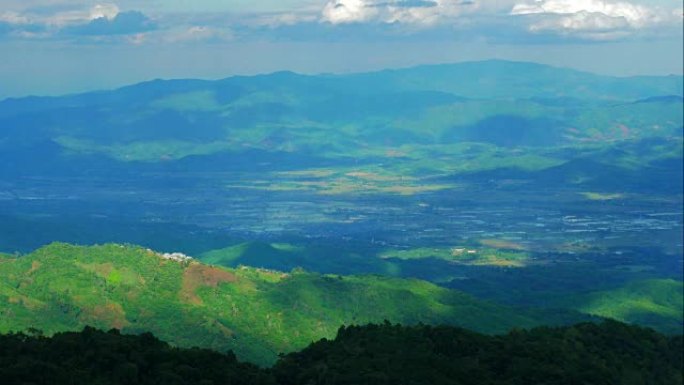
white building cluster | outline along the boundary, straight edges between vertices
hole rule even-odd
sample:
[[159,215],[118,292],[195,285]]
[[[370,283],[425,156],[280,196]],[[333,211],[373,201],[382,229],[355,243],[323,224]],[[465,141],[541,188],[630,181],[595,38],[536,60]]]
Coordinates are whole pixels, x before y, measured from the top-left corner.
[[176,252],[172,253],[165,253],[161,254],[161,257],[165,259],[172,260],[179,262],[184,262],[191,261],[193,258],[182,253]]
[[158,253],[148,248],[148,252],[154,253],[156,254],[161,258],[178,262],[188,262],[193,260],[193,258],[183,253],[178,252],[168,253]]

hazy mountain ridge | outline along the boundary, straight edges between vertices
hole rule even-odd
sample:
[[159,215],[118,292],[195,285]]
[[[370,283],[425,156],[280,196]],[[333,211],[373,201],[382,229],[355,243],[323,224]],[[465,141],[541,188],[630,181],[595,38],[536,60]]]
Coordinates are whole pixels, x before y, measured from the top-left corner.
[[[112,90],[60,97],[11,99],[0,102],[0,147],[8,176],[18,172],[35,176],[61,170],[89,170],[95,173],[141,172],[180,169],[202,172],[208,167],[218,171],[236,169],[251,171],[265,163],[288,169],[312,168],[344,163],[362,165],[386,163],[391,153],[390,161],[418,178],[426,172],[448,173],[449,164],[435,160],[451,158],[452,164],[469,158],[459,147],[470,142],[519,151],[513,158],[537,168],[566,160],[539,149],[569,147],[575,149],[621,146],[654,138],[682,140],[684,105],[675,100],[682,95],[682,77],[614,78],[529,63],[493,61],[422,67],[347,75],[302,75],[286,72],[248,77],[235,77],[214,81],[192,80],[157,80]],[[549,161],[535,164],[520,155],[541,156]],[[436,154],[430,162],[423,156],[427,152]]]
[[[616,103],[649,99],[654,103],[662,95],[682,95],[682,77],[642,78],[611,78],[528,63],[492,61],[488,62],[434,66],[361,74],[326,76],[314,76],[280,73],[250,77],[237,77],[214,81],[185,80],[151,81],[114,90],[61,97],[13,99],[0,102],[0,115],[3,125],[11,132],[13,127],[21,126],[21,132],[39,137],[46,135],[52,139],[64,135],[77,138],[119,142],[172,139],[204,142],[225,139],[225,134],[235,135],[236,131],[257,124],[304,125],[308,122],[313,128],[322,124],[331,126],[324,131],[334,131],[338,120],[361,123],[375,116],[387,121],[383,124],[398,132],[394,119],[428,113],[440,117],[429,111],[432,106],[472,103],[465,111],[477,119],[477,108],[495,109],[481,117],[506,116],[507,110],[495,111],[499,107],[482,104],[485,100],[531,100],[515,106],[516,116],[532,118],[542,116],[553,119],[561,112],[575,114],[565,106],[556,111],[533,100],[573,99],[594,100],[607,108]],[[430,128],[422,125],[422,136],[433,135]],[[12,140],[12,135],[5,131],[5,138]],[[588,90],[586,94],[575,90]]]

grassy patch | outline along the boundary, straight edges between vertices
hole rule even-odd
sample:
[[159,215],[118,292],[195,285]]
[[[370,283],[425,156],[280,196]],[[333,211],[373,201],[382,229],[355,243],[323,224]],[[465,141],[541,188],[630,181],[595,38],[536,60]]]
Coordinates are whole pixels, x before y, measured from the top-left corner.
[[229,185],[230,188],[241,188],[272,191],[292,191],[307,192],[322,195],[366,195],[370,194],[377,195],[385,194],[410,196],[422,193],[458,188],[458,185],[446,184],[424,183],[418,178],[391,173],[385,170],[374,171],[354,169],[322,170],[315,169],[278,173],[273,174],[271,179],[254,181],[250,183]]
[[614,289],[592,293],[578,299],[571,300],[577,310],[590,314],[616,319],[621,321],[638,323],[675,333],[681,333],[684,314],[684,283],[669,279],[652,279],[631,282],[622,287]]
[[210,155],[218,152],[235,148],[234,143],[227,141],[218,141],[202,143],[173,140],[145,141],[138,141],[130,143],[101,144],[97,144],[91,141],[78,139],[69,137],[59,137],[55,141],[67,150],[71,152],[82,154],[100,154],[121,161],[129,162],[133,161],[154,162],[176,160],[195,155]]
[[383,259],[389,259],[394,258],[404,260],[417,260],[430,258],[434,258],[465,265],[480,266],[517,267],[524,267],[529,259],[529,255],[521,251],[497,249],[493,248],[480,248],[462,247],[458,246],[450,248],[416,248],[401,250],[386,250],[377,255]]
[[621,193],[607,193],[587,192],[583,192],[580,194],[589,200],[600,201],[605,201],[621,199],[625,197],[625,195]]

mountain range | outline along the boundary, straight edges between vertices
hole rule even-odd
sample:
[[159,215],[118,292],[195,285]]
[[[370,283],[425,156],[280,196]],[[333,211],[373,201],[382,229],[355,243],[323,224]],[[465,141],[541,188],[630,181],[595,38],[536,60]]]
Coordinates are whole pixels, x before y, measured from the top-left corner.
[[[682,138],[682,76],[615,78],[528,63],[489,61],[413,68],[352,75],[302,75],[286,72],[250,77],[235,77],[214,81],[184,80],[157,80],[114,90],[59,97],[33,97],[0,101],[1,149],[6,173],[22,171],[40,173],[40,167],[48,167],[51,172],[76,172],[67,165],[78,165],[81,171],[115,169],[127,164],[141,169],[162,163],[164,168],[201,169],[211,164],[210,169],[224,170],[257,168],[264,162],[281,167],[302,165],[320,166],[331,162],[372,162],[392,148],[411,159],[411,151],[402,151],[402,146],[446,146],[464,142],[480,142],[508,148],[612,143],[616,141],[650,138]],[[20,157],[28,151],[38,154],[30,159]]]
[[0,253],[0,315],[0,332],[39,329],[48,334],[90,326],[133,333],[151,332],[172,344],[234,351],[239,358],[264,365],[322,338],[332,338],[341,325],[388,321],[406,324],[448,324],[486,333],[504,333],[512,328],[565,324],[607,317],[651,327],[663,333],[682,334],[682,281],[684,77],[612,77],[531,63],[488,61],[427,66],[367,73],[305,75],[288,72],[213,80],[155,80],[117,89],[55,97],[34,97],[0,100]]

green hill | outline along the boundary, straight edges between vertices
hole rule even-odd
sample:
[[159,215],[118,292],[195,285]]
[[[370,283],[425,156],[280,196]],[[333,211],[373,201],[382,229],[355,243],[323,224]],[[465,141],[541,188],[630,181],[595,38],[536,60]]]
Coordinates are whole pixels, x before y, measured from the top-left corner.
[[684,314],[684,282],[670,279],[652,279],[632,282],[615,289],[595,292],[585,295],[578,295],[568,300],[569,306],[585,313],[653,327],[661,331],[681,334],[683,330]]
[[233,269],[212,266],[193,261],[176,261],[144,248],[111,244],[91,247],[84,247],[55,243],[20,258],[0,260],[0,331],[18,331],[33,327],[49,334],[90,325],[103,329],[116,328],[132,333],[151,331],[162,338],[180,346],[198,346],[220,350],[233,349],[240,358],[262,364],[273,363],[278,353],[293,351],[323,337],[332,337],[340,325],[359,324],[389,320],[406,324],[426,323],[456,325],[483,332],[504,332],[513,327],[524,327],[582,319],[577,315],[532,312],[500,306],[422,281],[372,276],[342,276],[314,274],[296,270],[288,273],[244,267]]

